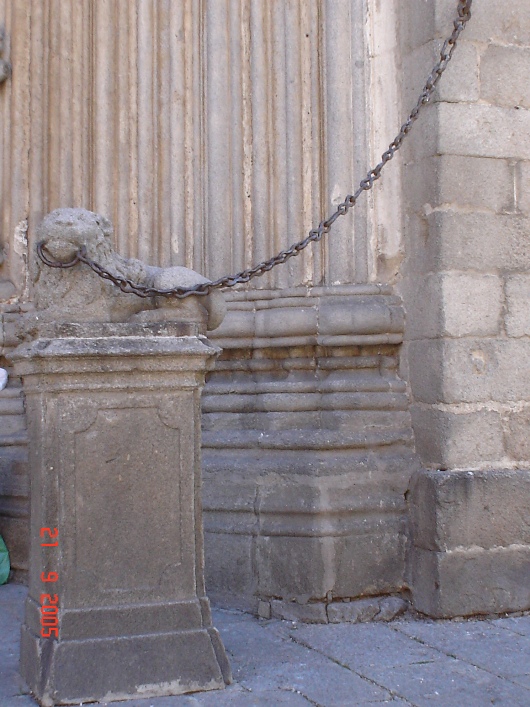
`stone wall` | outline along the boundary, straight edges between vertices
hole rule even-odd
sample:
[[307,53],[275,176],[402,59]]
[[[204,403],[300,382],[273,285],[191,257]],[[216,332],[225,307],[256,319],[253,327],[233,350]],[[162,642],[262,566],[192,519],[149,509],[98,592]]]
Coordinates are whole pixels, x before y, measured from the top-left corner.
[[[211,593],[225,603],[289,615],[291,600],[324,620],[338,600],[412,590],[418,609],[437,615],[528,608],[530,600],[520,586],[530,586],[525,514],[512,513],[513,532],[444,539],[447,489],[461,528],[491,521],[495,498],[525,493],[530,457],[527,430],[530,419],[528,198],[530,113],[526,93],[530,39],[530,0],[508,6],[498,0],[476,0],[472,18],[434,100],[377,187],[321,244],[229,296],[227,319],[212,337],[226,349],[204,392],[206,567]],[[13,66],[12,78],[0,85],[0,202],[2,357],[13,345],[17,314],[31,306],[31,271],[37,225],[45,213],[59,206],[81,206],[105,214],[114,222],[116,250],[159,265],[182,264],[213,277],[254,264],[303,237],[375,164],[415,100],[453,18],[456,3],[445,0],[303,0],[271,3],[260,0],[107,3],[102,0],[0,0],[0,22],[7,29],[4,56]],[[10,540],[16,568],[25,569],[24,517],[27,491],[23,403],[16,379],[0,395],[1,531]],[[482,578],[488,566],[512,577],[510,587],[484,594],[450,579],[459,562],[469,560]],[[413,537],[408,573],[405,545]]]
[[[528,424],[530,417],[530,329],[529,311],[530,225],[526,195],[530,114],[525,88],[530,77],[530,2],[510,6],[490,0],[474,3],[473,16],[436,98],[408,145],[404,173],[404,196],[407,212],[402,290],[407,311],[406,342],[403,359],[413,395],[412,416],[418,452],[424,465],[435,470],[416,482],[412,504],[432,507],[431,527],[437,534],[437,543],[429,542],[425,518],[415,524],[412,582],[414,599],[419,609],[439,616],[530,607],[530,550],[527,533],[530,498],[527,480],[530,467]],[[407,3],[408,14],[401,27],[406,100],[416,93],[421,80],[415,68],[431,60],[450,19],[452,3],[415,0]],[[494,532],[500,497],[507,503],[511,533]],[[471,529],[459,538],[445,534],[451,523]],[[514,500],[522,494],[525,512],[518,512]],[[455,470],[456,477],[447,477],[446,470]],[[491,524],[489,534],[479,529]]]

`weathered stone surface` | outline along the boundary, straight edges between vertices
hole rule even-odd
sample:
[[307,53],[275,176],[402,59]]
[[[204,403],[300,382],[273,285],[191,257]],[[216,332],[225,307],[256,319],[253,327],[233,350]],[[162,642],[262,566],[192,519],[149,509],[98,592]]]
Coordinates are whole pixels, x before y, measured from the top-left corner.
[[[407,337],[412,338],[432,338],[446,335],[453,337],[476,336],[491,336],[500,332],[503,321],[503,282],[497,275],[457,272],[449,273],[433,273],[415,278],[413,282],[403,284],[402,288],[407,297],[412,299],[407,320]],[[408,292],[409,286],[413,288],[413,292]]]
[[[530,9],[525,2],[512,6],[507,5],[496,0],[481,0],[481,2],[473,5],[473,19],[466,30],[466,39],[503,45],[518,45],[526,47],[530,44]],[[441,9],[445,6],[445,14],[449,14],[449,9],[443,0],[437,0]],[[440,15],[440,20],[444,16]]]
[[[472,207],[477,210],[486,210],[501,213],[514,210],[515,170],[508,160],[445,154],[427,157],[419,162],[408,163],[404,167],[405,182],[410,186],[408,195],[410,207],[419,212],[424,213],[428,206],[435,208],[447,203],[457,207]],[[525,194],[521,192],[520,197],[524,198]]]
[[376,621],[381,621],[388,622],[401,615],[407,610],[409,604],[405,600],[399,597],[386,597],[380,600],[380,609],[379,613],[376,617]]
[[[35,304],[39,312],[37,320],[32,312],[26,316],[26,328],[30,331],[47,322],[126,322],[135,317],[141,321],[164,321],[177,319],[181,322],[196,322],[204,328],[217,328],[224,317],[223,295],[215,291],[206,296],[180,300],[162,297],[141,298],[133,294],[124,294],[116,285],[100,278],[87,268],[53,269],[36,258],[33,278],[36,285],[34,289]],[[56,209],[47,215],[39,225],[38,237],[48,258],[63,263],[70,262],[82,246],[86,249],[87,256],[117,277],[127,279],[138,285],[164,289],[187,287],[207,282],[207,278],[185,267],[171,267],[163,268],[147,265],[138,259],[126,259],[112,249],[112,223],[102,215],[82,209]]]
[[485,408],[474,412],[463,411],[456,405],[453,410],[446,408],[442,410],[424,405],[413,405],[411,409],[412,420],[416,437],[416,448],[423,463],[429,467],[456,468],[468,467],[478,463],[501,461],[504,456],[504,429],[500,413]]
[[329,623],[362,623],[370,621],[374,619],[380,610],[379,604],[376,598],[366,598],[342,603],[336,602],[328,605],[327,612]]
[[[200,503],[199,412],[198,397],[205,370],[216,350],[200,337],[149,336],[149,324],[143,324],[143,338],[134,324],[129,332],[118,324],[112,337],[109,326],[101,325],[106,336],[40,340],[20,346],[13,355],[17,371],[23,377],[29,423],[32,488],[30,590],[22,636],[21,672],[43,705],[102,699],[106,701],[219,688],[229,679],[229,669],[220,639],[213,629],[203,583],[203,560]],[[54,588],[59,598],[59,637],[51,642],[40,638],[40,595],[50,586],[42,583],[41,571],[55,571],[60,575]],[[59,528],[58,548],[41,547],[40,527]],[[43,643],[49,652],[46,662],[41,660]]]
[[414,341],[407,346],[409,361],[410,378],[416,400],[426,403],[474,403],[492,401],[507,402],[528,400],[530,396],[530,342],[526,339],[470,339]]
[[415,608],[422,612],[438,618],[479,613],[496,613],[530,609],[530,527],[527,508],[530,502],[530,472],[521,470],[514,471],[462,472],[421,472],[414,477],[410,497],[413,548],[410,557],[413,600]]
[[491,549],[521,544],[530,546],[530,527],[527,510],[530,502],[530,472],[523,470],[505,470],[501,471],[422,471],[413,477],[409,499],[415,545],[424,549],[440,552],[475,547]]
[[509,413],[506,416],[505,428],[506,450],[512,460],[524,462],[530,460],[530,406],[525,406],[517,410]]
[[[457,102],[472,102],[478,100],[480,95],[479,58],[477,47],[466,41],[464,36],[443,77],[437,87],[434,100]],[[428,42],[417,47],[404,57],[403,62],[404,92],[404,105],[413,106],[425,84],[428,68],[434,66],[439,59],[439,41],[434,42]],[[466,76],[466,80],[462,82],[462,76]],[[447,28],[451,27],[449,22]]]
[[[208,589],[221,605],[257,609],[257,601],[296,601],[302,605],[325,604],[329,591],[336,598],[401,591],[404,579],[405,531],[404,496],[411,473],[417,465],[412,447],[406,387],[397,374],[397,350],[390,346],[376,348],[373,342],[401,336],[404,317],[400,302],[385,286],[368,285],[342,287],[337,293],[323,288],[297,289],[282,293],[265,291],[233,295],[226,321],[211,338],[225,349],[208,381],[203,399],[203,458],[205,477],[204,498]],[[363,349],[351,345],[355,339]]]
[[16,293],[16,289],[13,283],[9,280],[0,280],[0,301],[10,299]]
[[499,268],[518,271],[530,267],[530,246],[529,225],[525,217],[518,215],[495,215],[479,212],[461,212],[448,209],[441,211],[436,211],[429,216],[429,232],[431,240],[428,246],[426,265],[433,270],[476,270],[486,273],[495,271]]
[[482,548],[465,548],[440,553],[414,547],[411,554],[413,606],[419,611],[435,618],[446,618],[479,614],[494,614],[530,609],[530,546],[517,545],[486,550]]
[[212,340],[224,349],[263,349],[283,347],[361,345],[392,343],[400,343],[404,325],[404,313],[400,299],[392,294],[392,289],[381,285],[366,284],[345,286],[334,289],[319,287],[304,287],[289,289],[280,299],[277,291],[258,291],[254,293],[232,293],[227,314],[223,322],[212,336]]
[[399,597],[374,597],[346,602],[335,602],[327,605],[327,614],[329,623],[365,623],[373,620],[387,622],[392,620],[406,611],[408,606],[407,602]]
[[530,275],[526,274],[520,274],[508,277],[506,281],[506,312],[505,316],[506,330],[509,336],[515,337],[530,336],[530,308],[528,304],[530,300]]
[[481,98],[489,103],[509,108],[517,107],[530,108],[530,99],[524,88],[530,81],[530,54],[527,48],[507,46],[490,45],[482,55],[480,68],[481,90]]
[[516,186],[517,206],[523,213],[528,214],[530,213],[530,161],[519,161],[516,167]]
[[485,274],[446,273],[441,276],[441,293],[444,327],[443,333],[448,336],[456,337],[473,336],[491,336],[499,333],[502,322],[503,300],[502,281],[498,276]]
[[295,602],[272,600],[270,604],[271,608],[271,614],[272,618],[277,618],[292,621],[299,621],[305,623],[311,623],[318,624],[327,623],[328,619],[326,613],[326,607],[324,603],[312,603],[302,604]]
[[433,109],[437,114],[439,124],[445,127],[440,132],[436,141],[438,153],[444,153],[483,157],[522,159],[529,159],[530,147],[524,138],[530,128],[530,112],[526,109],[506,108],[483,104],[449,103],[439,103]]

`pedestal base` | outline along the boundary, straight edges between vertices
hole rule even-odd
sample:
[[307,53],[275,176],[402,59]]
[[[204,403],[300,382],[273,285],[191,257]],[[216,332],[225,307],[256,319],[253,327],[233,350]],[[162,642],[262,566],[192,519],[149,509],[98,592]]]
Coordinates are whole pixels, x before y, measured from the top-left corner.
[[[42,638],[25,624],[22,628],[21,643],[21,673],[43,707],[99,701],[108,702],[129,699],[176,695],[185,693],[223,688],[230,680],[229,669],[219,635],[214,628],[203,628],[199,625],[185,629],[161,631],[142,635],[111,635],[104,638],[90,638],[52,642]],[[176,613],[189,613],[190,606],[181,605]],[[143,610],[140,606],[135,619],[140,625]],[[33,610],[27,608],[27,615],[38,609],[35,605]]]

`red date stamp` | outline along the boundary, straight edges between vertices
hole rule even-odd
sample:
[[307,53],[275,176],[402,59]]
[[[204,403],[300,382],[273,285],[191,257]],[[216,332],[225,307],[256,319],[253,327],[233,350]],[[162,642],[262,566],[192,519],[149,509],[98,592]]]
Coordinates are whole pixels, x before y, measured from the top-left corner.
[[[46,638],[58,638],[58,623],[59,599],[58,594],[46,593],[40,594],[41,632],[41,637]],[[59,544],[58,539],[59,533],[57,528],[52,528],[44,527],[40,529],[41,547],[58,547]],[[42,572],[40,577],[43,583],[53,583],[57,582],[59,578],[59,574],[53,570],[48,572]]]

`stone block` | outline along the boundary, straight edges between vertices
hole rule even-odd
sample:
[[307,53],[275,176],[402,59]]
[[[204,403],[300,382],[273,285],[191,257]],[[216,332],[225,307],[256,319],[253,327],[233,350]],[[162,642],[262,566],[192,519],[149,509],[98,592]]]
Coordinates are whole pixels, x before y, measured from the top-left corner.
[[515,461],[528,462],[530,459],[530,407],[526,406],[523,408],[509,413],[506,418],[505,427],[506,450],[510,458]]
[[439,339],[408,341],[406,348],[407,366],[409,373],[409,380],[411,387],[413,399],[417,402],[434,404],[440,402],[444,402],[444,343]]
[[409,359],[410,381],[414,397],[417,402],[430,403],[470,403],[491,401],[506,402],[530,400],[530,342],[526,339],[447,339],[443,340],[411,341],[407,348]]
[[507,334],[512,337],[521,337],[530,335],[530,275],[524,274],[514,275],[507,278],[505,287],[506,299],[506,308],[505,321]]
[[506,270],[519,270],[530,268],[530,222],[526,217],[519,215],[496,215],[478,212],[473,213],[448,210],[433,211],[428,217],[429,227],[429,240],[425,247],[425,266],[432,270],[476,270],[482,272],[497,272],[499,268]]
[[395,517],[391,520],[387,518],[380,531],[371,528],[365,533],[360,533],[354,536],[336,538],[332,550],[334,554],[333,570],[336,577],[334,587],[334,595],[340,597],[358,597],[364,595],[376,595],[400,591],[404,584],[406,536],[405,518]]
[[471,336],[491,336],[499,333],[502,323],[503,301],[503,291],[502,282],[498,276],[486,274],[453,273],[430,274],[406,281],[401,286],[402,292],[407,304],[407,334],[409,339],[432,338],[442,336],[462,337]]
[[387,622],[392,620],[405,612],[408,607],[408,603],[399,597],[373,597],[346,602],[335,602],[327,605],[327,611],[329,623],[362,623],[372,621],[380,621]]
[[327,610],[329,623],[362,623],[371,621],[379,613],[380,609],[377,596],[373,598],[369,598],[346,602],[335,602],[328,605]]
[[504,458],[504,436],[500,413],[486,409],[472,412],[463,412],[457,408],[452,411],[416,405],[411,408],[417,451],[423,464],[430,467],[454,468],[471,467],[484,462],[498,462]]
[[514,210],[514,176],[513,169],[506,159],[474,157],[447,154],[433,158],[432,166],[438,175],[437,196],[437,204],[452,204],[460,206],[491,210],[497,213]]
[[284,336],[300,336],[316,334],[317,330],[318,314],[318,308],[289,307],[284,308],[276,308],[269,310],[261,310],[256,312],[256,336],[261,337]]
[[530,472],[523,470],[503,470],[499,471],[422,471],[413,477],[409,499],[412,530],[412,548],[409,558],[409,571],[414,607],[421,612],[437,618],[525,610],[530,608],[530,524],[528,520],[528,509],[530,502]]
[[519,159],[530,159],[530,144],[526,137],[530,131],[530,111],[523,108],[507,108],[483,104],[451,103],[439,103],[432,107],[436,114],[436,124],[440,127],[437,139],[437,152],[441,154],[456,154],[468,156]]
[[271,618],[271,603],[263,600],[258,600],[258,617],[267,620]]
[[408,608],[408,602],[399,597],[385,597],[379,601],[380,610],[375,619],[377,621],[382,621],[386,622],[390,621],[406,612]]
[[530,524],[528,514],[530,503],[530,472],[525,470],[481,471],[433,471],[418,472],[412,479],[409,499],[412,527],[412,538],[415,547],[434,552],[446,552],[472,548],[490,550],[500,547],[530,546]]
[[328,623],[325,603],[321,602],[309,603],[304,604],[295,602],[271,600],[271,617],[296,622],[319,624]]
[[419,274],[415,277],[406,277],[400,284],[400,291],[403,297],[407,313],[406,322],[406,337],[408,341],[416,339],[433,339],[440,336],[444,330],[443,319],[443,310],[440,289],[440,275],[432,273]]
[[424,214],[429,207],[435,208],[443,205],[493,211],[499,213],[514,211],[514,170],[507,159],[473,157],[447,154],[427,157],[419,162],[411,163],[404,166],[404,178],[407,185],[407,195],[410,207]]
[[530,609],[530,547],[516,546],[486,550],[481,548],[456,550],[449,552],[436,552],[415,548],[411,552],[413,606],[418,611],[434,618],[448,618],[481,614],[495,614],[507,612],[524,611]]
[[400,0],[400,6],[401,16],[407,19],[399,23],[399,29],[400,41],[402,50],[405,55],[417,48],[431,41],[434,38],[436,17],[435,14],[435,7],[432,3],[421,0]]
[[[529,46],[530,42],[530,8],[526,2],[519,2],[512,5],[505,3],[500,3],[496,0],[481,0],[477,3],[473,3],[473,16],[465,31],[466,40],[478,41],[490,44]],[[451,5],[443,0],[437,0],[440,6]],[[444,11],[448,16],[449,8]],[[443,17],[440,12],[440,21]]]
[[484,274],[450,273],[444,273],[439,276],[443,324],[443,335],[455,337],[476,336],[491,336],[499,333],[502,319],[503,299],[503,292],[502,283],[499,276]]
[[481,98],[492,104],[509,108],[517,107],[530,108],[530,97],[526,88],[530,82],[530,53],[528,48],[493,45],[487,47],[481,58],[480,74],[481,78]]
[[[402,50],[406,53],[429,42],[435,37],[439,38],[447,36],[452,29],[452,23],[456,16],[456,5],[443,0],[400,0],[399,7],[401,16],[406,19],[400,23],[399,30]],[[465,40],[468,36],[466,29]]]
[[319,314],[319,334],[326,335],[369,334],[383,332],[393,332],[398,333],[403,330],[403,324],[402,307],[396,302],[392,302],[389,298],[368,297],[346,302],[326,302],[321,306]]
[[334,544],[334,538],[312,537],[261,536],[256,538],[256,561],[260,569],[258,579],[258,592],[261,597],[281,597],[285,600],[307,601],[308,598],[323,599],[331,588],[326,570],[329,565],[330,549]]
[[[478,100],[480,95],[479,74],[479,58],[477,49],[473,44],[462,40],[449,65],[437,87],[433,101],[456,101],[473,102]],[[404,57],[403,64],[404,89],[403,96],[403,105],[410,109],[415,104],[432,67],[439,61],[441,42],[437,40],[419,46]]]

